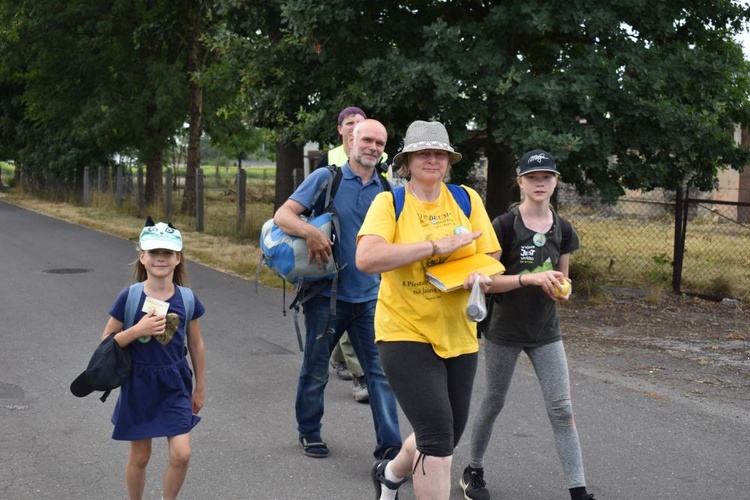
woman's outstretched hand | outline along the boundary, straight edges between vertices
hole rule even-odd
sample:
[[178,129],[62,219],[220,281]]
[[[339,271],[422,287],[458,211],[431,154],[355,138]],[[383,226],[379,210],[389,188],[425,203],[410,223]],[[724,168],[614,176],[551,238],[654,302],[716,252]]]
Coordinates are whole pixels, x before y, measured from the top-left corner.
[[450,254],[459,249],[471,243],[483,234],[480,232],[476,231],[474,232],[470,232],[459,234],[455,234],[444,237],[434,241],[436,250],[434,255],[445,255]]

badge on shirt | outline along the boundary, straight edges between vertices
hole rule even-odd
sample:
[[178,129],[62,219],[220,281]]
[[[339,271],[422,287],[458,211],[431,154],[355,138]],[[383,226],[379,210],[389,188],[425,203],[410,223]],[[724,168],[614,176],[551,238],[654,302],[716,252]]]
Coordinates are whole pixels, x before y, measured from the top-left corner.
[[546,241],[546,236],[541,233],[537,233],[533,236],[532,240],[535,246],[538,247],[542,247],[545,245]]

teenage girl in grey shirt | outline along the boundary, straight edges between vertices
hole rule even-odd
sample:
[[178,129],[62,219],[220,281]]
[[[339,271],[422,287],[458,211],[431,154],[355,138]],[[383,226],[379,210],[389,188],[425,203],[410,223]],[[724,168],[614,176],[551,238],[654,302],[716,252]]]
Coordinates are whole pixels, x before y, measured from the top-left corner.
[[473,424],[469,465],[464,471],[461,481],[467,500],[486,500],[490,498],[483,476],[483,458],[490,440],[494,422],[503,408],[517,360],[521,352],[525,352],[531,361],[539,381],[554,435],[555,443],[572,500],[592,500],[595,496],[587,492],[581,450],[571,403],[568,366],[560,329],[556,302],[567,300],[570,295],[568,272],[571,252],[579,248],[578,237],[570,224],[560,219],[548,203],[560,178],[551,153],[536,149],[526,154],[520,162],[517,181],[523,195],[523,202],[512,210],[513,237],[502,235],[502,225],[498,218],[492,223],[500,241],[513,241],[509,248],[502,248],[501,261],[506,265],[506,274],[495,276],[489,292],[497,293],[489,326],[485,333],[486,391]]

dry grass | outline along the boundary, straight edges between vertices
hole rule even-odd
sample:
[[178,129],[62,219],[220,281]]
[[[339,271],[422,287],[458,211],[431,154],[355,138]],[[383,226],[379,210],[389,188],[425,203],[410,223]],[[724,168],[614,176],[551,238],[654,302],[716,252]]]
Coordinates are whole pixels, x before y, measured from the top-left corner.
[[[570,219],[581,238],[581,249],[573,255],[573,262],[583,262],[592,267],[594,275],[603,282],[620,286],[649,290],[658,297],[660,290],[669,290],[672,286],[672,261],[674,250],[674,224],[668,220],[661,222],[590,217],[576,217]],[[683,266],[681,289],[688,291],[720,297],[735,297],[747,300],[750,296],[750,232],[742,228],[731,233],[713,221],[693,221],[688,227]]]
[[[576,290],[594,298],[603,284],[646,290],[658,301],[662,291],[671,289],[674,226],[669,220],[659,221],[631,218],[602,217],[578,214],[568,217],[580,235],[582,247],[572,258],[571,276],[576,280]],[[262,223],[272,216],[273,183],[264,172],[262,178],[248,182],[245,222],[241,228],[237,228],[236,194],[229,183],[226,189],[216,188],[206,192],[204,232],[195,231],[195,219],[177,214],[170,219],[185,234],[187,258],[216,269],[254,280],[259,258],[257,240]],[[729,232],[725,226],[712,221],[695,221],[689,226],[681,289],[719,297],[735,297],[745,301],[750,300],[750,232],[741,227]],[[0,195],[7,201],[38,212],[135,241],[146,217],[130,206],[116,207],[111,195],[94,193],[91,207],[82,207],[69,203],[54,203],[13,192]],[[280,280],[263,266],[258,279],[263,283],[272,286],[280,286]],[[151,207],[144,211],[156,220],[164,220],[163,207]],[[181,196],[175,195],[173,200],[178,213]]]

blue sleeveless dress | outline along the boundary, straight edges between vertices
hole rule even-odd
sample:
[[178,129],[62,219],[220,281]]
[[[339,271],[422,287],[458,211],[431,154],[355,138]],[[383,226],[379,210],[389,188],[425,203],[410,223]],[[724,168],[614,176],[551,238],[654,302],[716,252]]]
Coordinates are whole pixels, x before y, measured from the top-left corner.
[[[114,425],[112,439],[128,441],[159,437],[167,437],[188,433],[200,421],[200,417],[192,413],[191,397],[193,388],[192,373],[186,358],[187,352],[185,330],[186,309],[179,289],[175,287],[175,294],[168,300],[170,313],[176,313],[179,317],[179,325],[171,341],[165,345],[152,338],[147,342],[137,341],[130,343],[130,349],[133,368],[130,377],[121,387],[111,420]],[[117,297],[109,312],[112,317],[123,322],[128,289],[126,287]],[[198,319],[204,314],[205,309],[196,296],[193,319]],[[142,293],[136,310],[135,324],[146,314],[141,311],[146,295]]]

